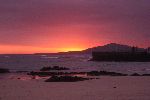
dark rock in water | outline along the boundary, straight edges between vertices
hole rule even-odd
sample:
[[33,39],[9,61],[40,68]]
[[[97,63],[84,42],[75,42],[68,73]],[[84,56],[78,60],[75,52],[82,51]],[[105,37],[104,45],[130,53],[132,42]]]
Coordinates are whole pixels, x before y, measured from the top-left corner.
[[35,76],[33,75],[44,76],[55,76],[60,75],[67,76],[71,75],[69,76],[76,75],[80,75],[95,76],[127,76],[127,74],[120,73],[114,72],[101,71],[97,71],[85,72],[51,72],[43,71],[37,72],[31,71],[33,72],[28,73],[28,75],[32,75]]
[[66,76],[64,75],[71,75],[69,76],[74,75],[82,75],[88,73],[86,72],[51,72],[43,71],[37,72],[31,71],[33,72],[28,73],[28,75],[31,75],[35,76],[33,75],[44,76],[42,77],[47,76],[51,76],[62,75]]
[[144,74],[141,76],[150,76],[150,74]]
[[44,67],[41,69],[40,70],[40,71],[44,71],[57,70],[69,70],[69,68],[56,66],[52,66],[54,67]]
[[70,76],[52,76],[52,77],[46,80],[45,82],[75,82],[80,81],[89,80],[89,78],[85,78],[74,76],[76,77]]
[[137,73],[134,73],[129,76],[141,76],[141,75]]
[[9,73],[10,72],[9,69],[0,68],[0,73]]
[[92,72],[87,72],[87,75],[92,76],[102,76],[100,75],[105,76],[127,76],[127,74],[119,73],[114,72],[100,71],[90,71]]

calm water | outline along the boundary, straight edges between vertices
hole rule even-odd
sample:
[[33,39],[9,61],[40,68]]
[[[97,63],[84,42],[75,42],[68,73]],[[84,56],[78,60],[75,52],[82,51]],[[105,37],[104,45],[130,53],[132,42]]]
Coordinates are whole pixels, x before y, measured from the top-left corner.
[[135,72],[140,73],[150,73],[150,62],[99,62],[87,61],[92,57],[89,55],[0,55],[0,68],[7,68],[11,70],[12,71],[25,71],[38,70],[44,66],[52,66],[56,65],[64,67],[67,67],[71,69],[71,71],[87,71],[100,70],[113,71],[127,73],[131,73]]

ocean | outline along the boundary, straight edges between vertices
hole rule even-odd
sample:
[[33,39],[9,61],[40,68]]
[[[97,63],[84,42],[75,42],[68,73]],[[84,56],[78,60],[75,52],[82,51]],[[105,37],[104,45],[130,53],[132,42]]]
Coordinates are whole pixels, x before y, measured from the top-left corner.
[[13,72],[20,71],[38,71],[40,68],[48,66],[54,66],[67,67],[71,69],[70,71],[82,72],[83,71],[112,71],[124,73],[131,74],[131,73],[150,74],[150,62],[99,62],[89,61],[90,58],[91,60],[91,55],[85,54],[51,54],[47,55],[27,54],[16,54],[12,55],[0,55],[0,68],[6,68],[11,69],[9,70]]

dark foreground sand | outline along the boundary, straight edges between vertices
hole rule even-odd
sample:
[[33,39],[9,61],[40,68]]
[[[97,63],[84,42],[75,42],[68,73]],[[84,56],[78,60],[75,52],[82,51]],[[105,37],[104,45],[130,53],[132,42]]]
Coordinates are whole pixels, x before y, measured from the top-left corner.
[[26,80],[8,79],[1,79],[0,82],[0,100],[150,100],[150,77],[130,77],[132,76],[124,77],[107,77],[103,76],[96,80],[92,80],[79,82],[65,83],[62,82],[58,83],[47,83],[40,80]]

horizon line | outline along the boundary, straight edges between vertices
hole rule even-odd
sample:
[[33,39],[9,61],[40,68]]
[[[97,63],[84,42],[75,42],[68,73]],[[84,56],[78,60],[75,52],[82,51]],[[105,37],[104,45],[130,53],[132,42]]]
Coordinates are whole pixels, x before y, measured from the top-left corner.
[[145,49],[149,48],[149,46],[147,47],[143,47],[133,46],[121,43],[107,43],[107,44],[99,45],[87,48],[84,48],[86,49],[75,51],[77,50],[65,51],[51,52],[40,52],[26,53],[0,53],[0,55],[27,55],[40,54],[53,54],[64,53],[75,52],[79,52],[83,51],[87,49],[93,48],[101,46],[109,45],[109,44],[113,44],[124,45],[132,47],[136,47],[140,48]]

